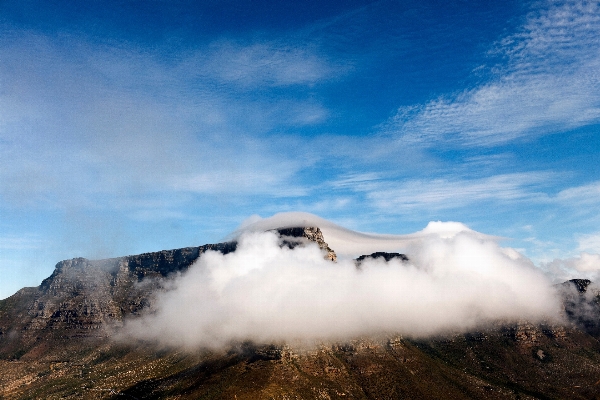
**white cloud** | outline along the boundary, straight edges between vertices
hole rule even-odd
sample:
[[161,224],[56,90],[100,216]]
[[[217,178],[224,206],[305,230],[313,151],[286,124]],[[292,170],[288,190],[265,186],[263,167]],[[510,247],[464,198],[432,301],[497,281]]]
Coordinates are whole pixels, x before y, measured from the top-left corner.
[[505,174],[475,179],[463,179],[453,178],[424,180],[407,180],[400,182],[393,182],[389,181],[368,187],[367,198],[372,201],[374,206],[387,211],[400,213],[411,212],[417,209],[437,210],[463,207],[483,201],[508,202],[534,202],[547,201],[548,196],[541,190],[553,176],[547,173],[515,173],[513,174]]
[[465,146],[491,146],[503,144],[517,139],[562,131],[600,121],[600,78],[597,72],[600,68],[600,44],[597,39],[600,35],[600,3],[580,1],[555,2],[551,1],[542,4],[547,8],[531,13],[526,23],[520,31],[500,41],[494,53],[508,60],[507,67],[501,69],[496,78],[485,84],[451,96],[443,96],[422,106],[404,107],[386,125],[384,129],[397,134],[405,142],[433,145],[443,141]]
[[[217,168],[213,171],[193,173],[189,175],[175,177],[167,184],[176,191],[187,191],[196,193],[237,195],[254,194],[262,194],[280,197],[291,197],[306,196],[309,191],[305,188],[289,184],[290,173],[281,171],[286,169],[285,163],[281,163],[276,169],[271,163],[264,167],[257,165],[249,166],[248,170],[241,168]],[[293,166],[289,169],[293,171]]]
[[376,188],[379,182],[383,180],[381,173],[375,172],[365,172],[363,173],[356,173],[348,174],[341,176],[337,179],[329,183],[334,188],[350,188],[356,190],[367,190],[370,188]]
[[[352,260],[341,259],[336,263],[325,260],[317,245],[294,248],[280,247],[276,235],[269,232],[246,232],[240,237],[237,251],[226,255],[215,252],[207,252],[182,276],[174,281],[174,290],[159,295],[156,313],[126,323],[124,334],[138,338],[156,340],[166,344],[193,348],[226,346],[232,341],[253,340],[259,342],[287,341],[343,340],[366,334],[391,333],[420,336],[472,329],[497,320],[512,320],[524,318],[534,321],[557,316],[560,308],[549,281],[525,259],[501,248],[493,241],[482,239],[472,232],[464,231],[446,239],[431,233],[407,243],[406,252],[411,260],[407,264],[394,259],[387,263],[380,260],[366,261],[358,270]],[[358,242],[365,235],[345,231]],[[325,240],[331,243],[336,241],[327,233]],[[379,246],[390,243],[380,237]]]
[[219,41],[212,44],[209,48],[207,54],[200,54],[193,61],[201,73],[208,76],[214,76],[223,81],[233,83],[245,87],[307,85],[315,84],[327,79],[330,79],[343,72],[345,68],[335,65],[319,54],[316,48],[264,41],[246,45],[230,41]]
[[[246,84],[307,85],[331,78],[334,68],[309,48],[295,50],[288,46],[271,43],[240,45],[222,43],[170,63],[161,62],[156,55],[122,47],[94,46],[72,37],[55,40],[22,32],[14,32],[0,41],[3,87],[0,100],[3,112],[0,118],[0,178],[4,183],[0,189],[4,205],[22,207],[123,207],[137,204],[145,197],[168,196],[175,205],[191,199],[187,194],[219,195],[226,194],[284,196],[303,196],[307,190],[293,179],[299,169],[314,162],[310,157],[296,158],[293,139],[268,135],[275,128],[321,123],[328,113],[324,106],[313,100],[282,96],[270,103],[245,95],[232,98],[212,83],[216,79],[228,79],[227,67],[240,69],[238,79],[247,80]],[[204,68],[215,73],[225,73],[225,77],[204,76],[197,71]],[[179,215],[180,210],[157,210],[157,215]],[[242,59],[247,60],[247,71],[243,72]],[[145,209],[134,211],[145,215],[151,210]]]
[[44,247],[49,245],[49,242],[39,237],[33,235],[21,236],[7,235],[0,237],[0,250],[5,251],[19,251],[38,250]]
[[578,238],[578,251],[586,252],[584,251],[600,253],[600,232],[598,233],[582,235]]
[[561,174],[541,171],[500,174],[477,178],[463,178],[457,175],[431,179],[411,179],[393,178],[380,172],[369,172],[345,175],[327,183],[331,187],[338,190],[348,190],[359,193],[364,193],[368,206],[389,213],[409,214],[419,210],[429,211],[458,209],[485,202],[515,206],[520,205],[543,205],[576,209],[579,214],[594,214],[594,206],[600,203],[600,183],[595,181],[584,185],[568,187],[553,194],[557,184],[562,181]]
[[369,254],[379,251],[387,251],[402,252],[410,245],[418,241],[422,241],[432,237],[439,237],[443,239],[451,239],[461,233],[467,233],[473,237],[481,240],[492,241],[498,238],[476,232],[459,222],[451,222],[432,221],[424,229],[414,233],[402,235],[356,232],[309,213],[303,212],[283,212],[264,219],[254,216],[243,222],[235,234],[240,235],[245,232],[261,232],[284,227],[312,227],[316,226],[321,229],[329,244],[341,258],[355,258],[363,254]]
[[589,279],[596,282],[600,279],[600,254],[591,254],[583,251],[578,257],[576,257],[565,259],[554,259],[553,261],[545,263],[541,263],[541,267],[546,270],[553,279],[557,282],[563,282],[570,279]]
[[578,260],[573,265],[574,269],[581,272],[585,272],[600,271],[600,254],[590,254],[585,252],[580,255]]
[[585,206],[600,203],[600,181],[596,181],[585,185],[568,188],[559,192],[556,197],[557,201],[563,204],[573,206]]

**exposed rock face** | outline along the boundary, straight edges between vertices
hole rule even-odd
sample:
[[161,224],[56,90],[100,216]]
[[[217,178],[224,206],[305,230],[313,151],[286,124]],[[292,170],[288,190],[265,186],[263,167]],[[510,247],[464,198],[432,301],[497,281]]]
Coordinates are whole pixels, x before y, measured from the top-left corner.
[[563,286],[574,285],[577,290],[580,293],[584,293],[586,292],[589,285],[590,285],[591,281],[587,279],[571,279],[563,284]]
[[356,261],[357,265],[359,265],[365,260],[370,258],[372,259],[383,258],[387,262],[393,259],[397,259],[401,261],[409,261],[408,257],[404,254],[398,253],[380,252],[376,252],[369,255],[363,255],[357,258]]
[[[65,337],[103,337],[108,335],[111,328],[120,325],[125,316],[138,314],[144,310],[152,307],[155,294],[163,288],[169,276],[187,270],[201,254],[210,250],[228,253],[236,250],[236,242],[223,243],[156,252],[103,260],[88,260],[84,258],[78,258],[62,261],[57,264],[52,275],[46,279],[36,288],[25,288],[0,303],[0,353],[10,351],[14,347],[34,345],[48,335]],[[7,342],[15,342],[13,346]]]
[[600,337],[600,288],[589,280],[585,279],[574,279],[563,283],[559,287],[563,295],[565,311],[569,319],[575,324],[593,336]]
[[299,245],[303,242],[292,239],[304,238],[309,241],[317,243],[320,249],[325,252],[325,258],[332,261],[337,261],[337,255],[328,245],[325,241],[321,230],[317,227],[294,227],[292,228],[286,228],[278,229],[277,232],[284,237],[284,244],[292,248]]

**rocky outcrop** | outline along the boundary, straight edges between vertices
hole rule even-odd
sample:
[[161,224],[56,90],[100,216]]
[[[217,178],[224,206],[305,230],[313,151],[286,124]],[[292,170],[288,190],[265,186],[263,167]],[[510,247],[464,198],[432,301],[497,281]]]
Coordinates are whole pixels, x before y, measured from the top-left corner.
[[600,321],[598,318],[600,315],[600,288],[588,279],[572,279],[557,286],[561,292],[566,315],[571,322],[591,335],[600,339]]
[[275,230],[283,237],[283,244],[291,248],[305,243],[303,241],[297,239],[305,239],[311,242],[317,243],[320,249],[325,253],[324,257],[329,260],[333,261],[337,261],[337,256],[334,250],[331,249],[324,239],[322,231],[317,227],[294,227],[290,228],[283,228]]
[[362,255],[355,260],[356,264],[359,265],[364,261],[368,259],[376,259],[381,258],[387,262],[393,259],[396,259],[403,262],[409,260],[405,254],[398,253],[380,252],[376,252],[369,255]]
[[565,287],[574,286],[575,289],[580,293],[586,293],[588,287],[591,283],[592,282],[588,279],[572,279],[568,281],[563,283],[562,286]]

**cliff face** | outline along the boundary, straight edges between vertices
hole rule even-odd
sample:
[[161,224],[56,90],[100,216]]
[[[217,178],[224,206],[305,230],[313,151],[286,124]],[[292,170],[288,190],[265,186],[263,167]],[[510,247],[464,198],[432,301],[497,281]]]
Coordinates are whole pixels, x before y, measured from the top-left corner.
[[39,287],[22,289],[14,295],[0,302],[0,356],[9,354],[17,348],[30,348],[50,338],[104,337],[109,335],[111,329],[120,325],[125,316],[138,314],[152,306],[155,294],[163,288],[170,275],[187,270],[202,253],[211,250],[226,253],[234,251],[236,247],[236,242],[223,243],[184,248],[102,260],[89,260],[82,257],[59,262],[51,276],[44,280]]
[[570,321],[593,336],[600,338],[600,288],[589,280],[585,279],[572,279],[560,285],[560,289],[563,297],[563,303],[565,308],[565,312]]
[[[82,258],[61,261],[57,264],[53,273],[36,288],[24,288],[9,298],[0,302],[0,356],[9,354],[17,348],[30,348],[50,336],[63,338],[90,337],[107,337],[112,329],[121,325],[124,318],[129,315],[134,316],[152,309],[156,293],[165,289],[166,283],[173,275],[186,271],[205,251],[217,251],[225,254],[235,251],[237,245],[236,241],[141,254],[102,260],[90,260]],[[327,244],[320,229],[314,227],[278,229],[283,244],[292,247],[315,243],[323,250],[325,258],[336,261],[336,254]]]
[[304,239],[308,241],[317,243],[319,247],[325,254],[325,258],[332,261],[337,261],[337,256],[334,250],[333,251],[325,241],[321,230],[317,227],[297,227],[293,228],[284,228],[276,230],[283,239],[283,244],[292,248],[303,243],[302,241],[297,239]]

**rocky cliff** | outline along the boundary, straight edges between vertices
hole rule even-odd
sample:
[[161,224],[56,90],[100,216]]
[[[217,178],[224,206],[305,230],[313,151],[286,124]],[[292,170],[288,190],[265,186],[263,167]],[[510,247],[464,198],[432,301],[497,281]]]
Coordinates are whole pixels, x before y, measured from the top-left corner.
[[574,324],[591,335],[600,338],[600,287],[589,280],[585,279],[572,279],[559,285],[563,298],[563,302],[568,319]]
[[23,351],[44,343],[49,338],[103,337],[109,335],[111,329],[121,324],[124,317],[128,315],[135,315],[152,306],[155,294],[164,287],[166,281],[173,274],[184,271],[203,253],[210,250],[226,253],[236,250],[236,242],[223,243],[184,248],[102,260],[89,260],[82,257],[59,262],[51,276],[44,280],[39,287],[22,289],[14,295],[0,302],[0,356],[7,356],[16,351]]
[[[29,350],[45,342],[49,336],[65,338],[86,337],[104,337],[110,335],[112,329],[121,325],[124,318],[129,315],[134,316],[151,309],[157,292],[165,289],[166,282],[175,274],[185,272],[205,251],[217,251],[225,254],[235,251],[237,243],[233,241],[222,243],[155,252],[102,260],[92,260],[77,258],[59,262],[51,276],[45,279],[39,287],[23,289],[7,299],[0,301],[0,357]],[[321,230],[315,227],[277,229],[282,245],[293,247],[316,243],[323,252],[325,258],[335,261],[337,256],[324,240]]]
[[304,242],[298,239],[304,239],[305,241],[317,243],[319,247],[325,254],[325,258],[332,261],[337,261],[337,256],[334,250],[333,251],[325,241],[321,230],[317,227],[295,227],[293,228],[284,228],[276,230],[283,240],[283,244],[291,248],[304,243]]

